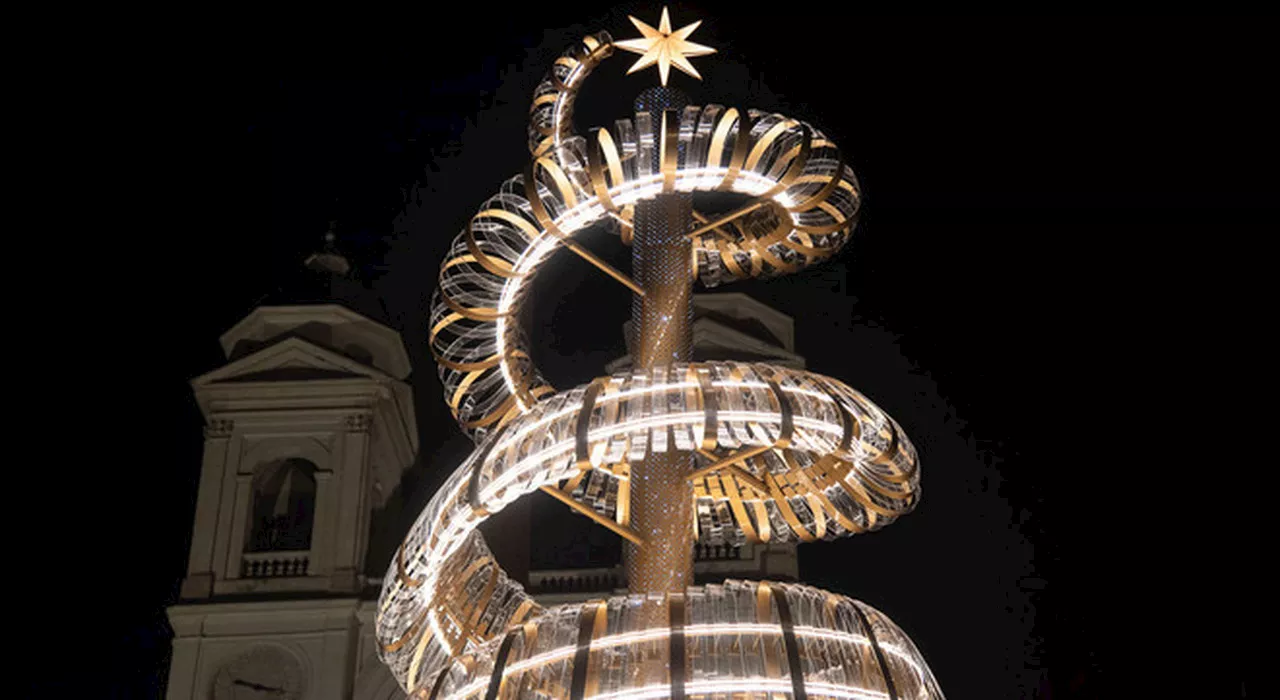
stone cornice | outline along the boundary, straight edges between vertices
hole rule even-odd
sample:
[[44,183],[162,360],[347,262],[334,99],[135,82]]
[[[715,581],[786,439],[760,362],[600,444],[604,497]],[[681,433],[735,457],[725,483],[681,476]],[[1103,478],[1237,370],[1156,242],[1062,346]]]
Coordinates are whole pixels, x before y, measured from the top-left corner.
[[380,402],[393,398],[392,384],[398,380],[357,377],[344,379],[307,380],[218,384],[195,386],[196,401],[206,416],[211,419],[219,414],[262,411],[344,408],[371,408]]
[[[263,306],[256,309],[223,334],[219,339],[224,351],[228,356],[240,340],[269,341],[271,336],[311,323],[319,323],[338,329],[351,329],[354,336],[361,336],[373,341],[383,349],[389,372],[400,379],[407,377],[411,370],[411,363],[399,333],[392,329],[338,304],[309,304],[285,306]],[[268,332],[264,329],[268,326],[278,327],[278,331]]]
[[693,306],[721,313],[737,318],[755,318],[772,331],[783,343],[785,348],[790,351],[794,349],[794,318],[742,292],[719,292],[713,293],[693,294]]
[[360,599],[345,597],[304,600],[283,600],[236,602],[184,603],[170,606],[166,612],[176,637],[213,636],[259,632],[313,632],[348,628],[355,619]]
[[799,368],[804,368],[804,358],[786,348],[765,342],[743,332],[710,319],[696,319],[692,325],[692,342],[696,352],[699,347],[718,347],[751,353],[762,356],[782,359],[798,364]]
[[[352,375],[391,380],[392,376],[375,367],[362,363],[303,338],[295,336],[288,337],[191,380],[193,387],[234,380],[247,376],[284,368],[290,369],[303,368],[344,372]],[[275,380],[266,379],[259,382],[269,383]],[[247,383],[257,383],[252,380],[241,380]]]

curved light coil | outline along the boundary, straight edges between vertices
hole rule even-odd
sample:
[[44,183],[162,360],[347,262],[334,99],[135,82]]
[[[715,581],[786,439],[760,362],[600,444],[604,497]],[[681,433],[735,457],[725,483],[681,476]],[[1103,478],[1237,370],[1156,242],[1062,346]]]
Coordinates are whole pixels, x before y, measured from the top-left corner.
[[505,182],[498,193],[485,202],[451,246],[432,305],[429,338],[449,406],[464,431],[477,440],[555,391],[532,365],[522,329],[515,321],[533,278],[550,253],[563,244],[587,256],[571,237],[604,218],[613,221],[627,238],[633,203],[662,192],[730,191],[755,197],[758,208],[731,225],[720,226],[694,237],[695,273],[708,287],[736,279],[790,273],[835,254],[847,240],[859,203],[859,185],[834,144],[811,126],[786,116],[714,106],[686,108],[677,123],[652,118],[647,114],[616,122],[613,131],[597,129],[590,140],[571,134],[570,118],[577,87],[612,47],[606,33],[587,38],[581,48],[560,59],[536,92],[531,124],[533,160],[524,173]]
[[532,611],[532,602],[500,571],[475,531],[481,521],[521,496],[546,486],[577,492],[618,529],[626,528],[618,494],[627,487],[626,464],[653,452],[696,451],[707,460],[698,488],[699,534],[703,542],[829,538],[881,527],[915,506],[919,480],[915,450],[898,425],[865,397],[838,381],[816,374],[761,365],[716,362],[680,364],[640,372],[620,373],[548,398],[491,435],[441,487],[410,530],[387,575],[376,629],[387,662],[409,688],[420,686],[451,659]]
[[559,606],[493,640],[466,658],[455,661],[436,683],[418,692],[417,697],[445,700],[473,700],[529,694],[587,700],[653,700],[675,696],[675,686],[685,696],[713,696],[766,700],[786,693],[798,698],[870,700],[942,698],[942,694],[919,652],[905,634],[882,613],[858,601],[803,585],[729,580],[722,584],[690,587],[683,596],[630,596]]
[[695,275],[710,287],[735,279],[791,273],[837,252],[847,239],[859,205],[859,187],[836,147],[813,127],[785,116],[713,106],[687,108],[674,118],[641,114],[585,138],[572,134],[571,117],[577,90],[596,65],[613,51],[612,39],[604,32],[588,37],[558,60],[534,94],[529,132],[533,162],[491,197],[452,244],[432,306],[429,337],[453,415],[479,446],[436,493],[401,544],[385,578],[375,625],[379,654],[412,697],[487,700],[534,695],[562,700],[650,700],[715,695],[750,700],[781,697],[888,700],[943,697],[917,649],[887,617],[856,601],[799,585],[732,581],[663,596],[636,595],[542,610],[497,564],[476,528],[483,520],[523,495],[542,488],[641,546],[652,546],[629,529],[630,464],[655,453],[678,451],[699,454],[692,480],[697,540],[707,545],[827,539],[880,528],[914,507],[920,495],[916,452],[897,424],[861,394],[826,376],[765,365],[721,362],[680,364],[612,375],[557,395],[532,363],[517,319],[531,280],[556,246],[566,246],[641,293],[633,283],[577,245],[572,236],[598,221],[610,221],[629,245],[635,202],[666,192],[733,191],[754,198],[747,207],[692,232]]
[[573,107],[577,92],[583,81],[602,60],[612,55],[614,50],[613,41],[609,33],[602,31],[583,38],[580,43],[569,48],[553,64],[535,90],[531,105],[528,131],[530,152],[536,157],[542,156],[571,135]]

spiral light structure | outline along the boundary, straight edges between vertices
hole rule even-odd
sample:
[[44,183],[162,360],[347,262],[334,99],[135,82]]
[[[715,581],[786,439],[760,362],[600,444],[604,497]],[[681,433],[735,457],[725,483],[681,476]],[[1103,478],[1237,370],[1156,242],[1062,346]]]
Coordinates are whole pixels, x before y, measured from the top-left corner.
[[[708,287],[741,278],[787,274],[835,254],[849,237],[859,203],[859,186],[836,146],[811,125],[785,116],[711,105],[637,114],[584,138],[571,131],[574,97],[591,70],[613,52],[613,40],[603,32],[589,36],[557,60],[534,94],[529,131],[532,163],[484,204],[453,243],[442,270],[430,317],[430,343],[453,414],[478,447],[441,487],[409,531],[385,577],[375,627],[382,657],[410,696],[453,700],[546,697],[562,700],[644,700],[669,697],[940,698],[942,694],[912,642],[885,616],[861,602],[793,583],[730,581],[718,585],[654,584],[630,565],[631,595],[543,609],[500,569],[476,528],[487,517],[534,489],[549,493],[622,536],[651,569],[659,553],[690,545],[827,540],[880,528],[914,507],[920,496],[917,454],[898,424],[860,393],[827,376],[762,364],[688,361],[678,339],[647,344],[659,358],[638,362],[636,368],[557,393],[536,370],[517,320],[531,281],[553,250],[565,246],[634,289],[638,313],[662,314],[644,332],[653,336],[687,301],[687,294],[656,298],[655,289],[686,289],[694,276]],[[582,248],[572,236],[598,221],[608,221],[626,245],[634,245],[638,285]],[[706,219],[692,231],[679,230],[690,192],[732,191],[752,198],[735,216]],[[683,520],[665,531],[643,510],[674,501]],[[677,246],[661,252],[654,232],[661,229]]]

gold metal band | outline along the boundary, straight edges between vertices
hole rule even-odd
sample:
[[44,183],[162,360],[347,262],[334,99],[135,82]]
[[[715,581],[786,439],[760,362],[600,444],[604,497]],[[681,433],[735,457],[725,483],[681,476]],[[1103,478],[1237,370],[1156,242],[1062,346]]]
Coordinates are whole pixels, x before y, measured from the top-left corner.
[[436,700],[438,697],[441,690],[448,677],[450,668],[447,665],[438,675],[432,686],[430,693],[428,696],[428,700]]
[[502,434],[506,431],[506,426],[502,426],[494,436],[483,445],[482,452],[474,463],[467,484],[467,501],[473,513],[479,516],[485,516],[490,513],[480,502],[478,488],[479,475],[489,454],[498,443]]
[[703,438],[700,444],[701,450],[708,451],[715,449],[718,443],[718,424],[717,420],[718,404],[709,372],[698,370],[693,373],[698,384],[698,391],[699,399],[703,409],[703,423],[704,427]]
[[575,450],[576,466],[581,470],[587,470],[591,468],[589,444],[589,432],[591,417],[594,410],[596,399],[608,379],[598,378],[590,383],[584,393],[575,428]]
[[567,203],[576,203],[576,196],[571,185],[561,169],[547,158],[543,157],[529,163],[526,167],[524,177],[525,194],[532,212],[542,228],[562,245],[595,267],[626,286],[634,293],[643,296],[645,291],[629,278],[589,251],[559,229],[549,215],[537,189],[538,182],[535,176],[537,169],[541,168],[552,175]]
[[[773,612],[773,605],[772,601],[774,593],[768,582],[760,582],[757,587],[756,594],[756,617],[758,623],[767,624],[772,622]],[[762,639],[764,661],[766,678],[771,679],[777,678],[781,672],[780,663],[773,645]]]
[[895,683],[884,653],[881,648],[871,623],[860,604],[853,602],[852,607],[869,642],[880,669],[889,700],[898,700],[898,695]]
[[489,683],[485,695],[485,700],[497,700],[504,680],[504,670],[515,638],[523,633],[523,628],[517,627],[507,632],[502,641],[495,657]]
[[770,377],[766,380],[777,402],[781,418],[780,423],[779,435],[772,447],[779,449],[784,449],[790,447],[794,431],[794,409],[777,382],[774,378]]
[[[750,141],[751,120],[745,112],[738,114],[736,110],[731,110],[732,113],[738,117],[737,122],[738,128],[733,151],[728,164],[726,174],[716,189],[722,190],[729,190],[740,173],[747,155]],[[727,120],[731,116],[728,110],[723,118]]]
[[396,556],[397,572],[397,577],[401,584],[410,589],[420,587],[425,579],[422,578],[416,579],[409,577],[405,569],[404,556],[404,542],[397,548]]
[[699,236],[715,229],[718,229],[728,223],[753,212],[761,207],[770,203],[769,199],[757,199],[752,202],[717,218],[695,229],[686,235],[691,238]]
[[765,583],[773,592],[773,599],[776,605],[783,642],[787,658],[793,691],[793,699],[798,700],[807,700],[807,696],[803,668],[800,658],[799,649],[795,634],[792,615],[785,589],[777,584]]
[[578,636],[571,681],[569,700],[583,700],[588,686],[591,656],[591,643],[594,637],[603,632],[607,622],[605,601],[590,601],[582,604],[579,622]]
[[747,460],[774,448],[770,445],[760,445],[742,449],[715,460],[710,464],[699,468],[690,474],[689,479],[695,479],[724,468],[729,465]]
[[660,143],[660,169],[663,179],[663,193],[673,193],[675,189],[676,176],[678,164],[678,155],[680,115],[673,110],[663,110],[661,120]]
[[600,514],[593,509],[581,503],[560,489],[549,486],[544,486],[539,489],[548,494],[599,524],[632,542],[638,546],[645,546],[645,540],[634,530]]
[[672,592],[667,595],[669,636],[669,659],[671,700],[685,700],[685,684],[687,672],[687,657],[684,630],[686,613],[685,608],[685,593]]

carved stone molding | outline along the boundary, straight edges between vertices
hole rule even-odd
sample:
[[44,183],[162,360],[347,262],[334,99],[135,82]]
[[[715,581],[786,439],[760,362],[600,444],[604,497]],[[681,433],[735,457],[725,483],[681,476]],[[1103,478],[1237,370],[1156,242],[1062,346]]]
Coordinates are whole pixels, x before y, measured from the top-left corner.
[[230,419],[211,419],[204,429],[204,435],[206,439],[213,438],[229,437],[232,433],[234,429],[234,421]]
[[356,432],[361,433],[368,432],[372,424],[372,416],[367,413],[359,413],[346,416],[345,421],[345,427],[347,432]]

